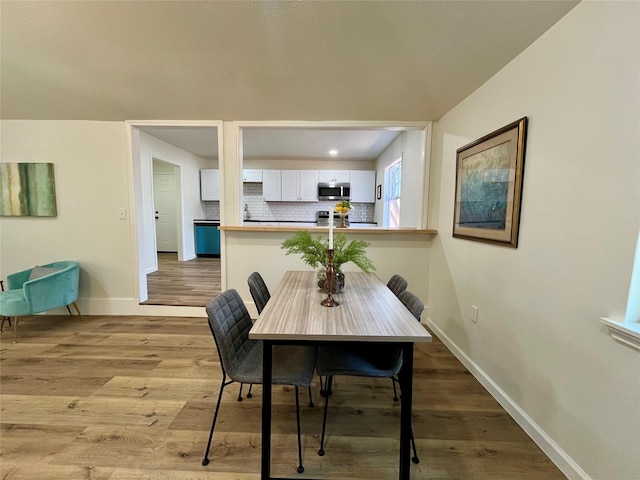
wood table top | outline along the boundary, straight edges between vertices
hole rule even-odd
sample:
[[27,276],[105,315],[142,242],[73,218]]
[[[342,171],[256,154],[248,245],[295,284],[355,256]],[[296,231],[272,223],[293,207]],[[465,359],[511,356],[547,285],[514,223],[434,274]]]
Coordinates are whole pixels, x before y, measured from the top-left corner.
[[345,272],[345,287],[343,293],[334,294],[334,298],[341,304],[335,307],[324,307],[319,303],[328,295],[317,287],[317,272],[309,271],[288,271],[274,292],[249,334],[251,339],[275,340],[359,341],[370,342],[431,342],[431,336],[387,286],[374,274],[368,274],[361,272]]

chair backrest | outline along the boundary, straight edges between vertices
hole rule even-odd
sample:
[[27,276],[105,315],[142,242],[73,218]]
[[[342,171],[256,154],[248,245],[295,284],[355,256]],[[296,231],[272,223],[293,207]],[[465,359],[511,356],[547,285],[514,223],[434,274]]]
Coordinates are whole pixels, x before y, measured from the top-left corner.
[[418,321],[420,320],[420,317],[424,309],[424,305],[422,301],[414,294],[406,290],[399,295],[400,301],[404,304],[407,309],[411,312]]
[[407,289],[408,283],[401,275],[395,274],[390,279],[387,284],[388,288],[397,296],[398,296]]
[[248,283],[251,295],[257,308],[258,314],[260,314],[264,308],[266,304],[270,298],[270,293],[260,273],[254,271],[248,278]]
[[76,301],[78,297],[79,281],[79,266],[78,262],[72,261],[61,261],[52,263],[31,269],[29,275],[24,281],[22,285],[25,297],[30,306],[32,313],[37,313],[68,305]]
[[249,339],[248,334],[252,326],[252,322],[248,312],[238,292],[234,289],[230,289],[210,301],[206,308],[209,324],[220,358],[222,368],[231,379],[235,381],[237,371],[245,356],[255,345],[258,341]]

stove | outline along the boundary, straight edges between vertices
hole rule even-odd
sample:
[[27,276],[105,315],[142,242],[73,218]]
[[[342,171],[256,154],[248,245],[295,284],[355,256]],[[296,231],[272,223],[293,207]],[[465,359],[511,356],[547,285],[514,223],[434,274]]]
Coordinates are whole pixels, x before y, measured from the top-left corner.
[[[316,222],[317,226],[322,226],[329,227],[330,212],[328,211],[317,211],[316,216]],[[334,212],[333,217],[334,227],[337,227],[340,223],[340,216]],[[349,224],[348,218],[349,220],[348,214],[345,218],[345,225]]]

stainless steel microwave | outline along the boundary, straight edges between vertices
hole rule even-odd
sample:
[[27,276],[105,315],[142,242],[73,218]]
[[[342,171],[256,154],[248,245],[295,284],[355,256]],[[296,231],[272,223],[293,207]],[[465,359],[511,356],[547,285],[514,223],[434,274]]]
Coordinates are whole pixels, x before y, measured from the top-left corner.
[[335,201],[342,200],[350,200],[350,183],[318,183],[318,200],[331,200]]

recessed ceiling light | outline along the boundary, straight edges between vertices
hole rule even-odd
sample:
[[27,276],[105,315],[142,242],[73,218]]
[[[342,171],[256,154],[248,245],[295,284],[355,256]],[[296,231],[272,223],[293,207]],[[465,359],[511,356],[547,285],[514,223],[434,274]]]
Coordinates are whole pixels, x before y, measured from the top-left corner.
[[334,149],[333,149],[329,151],[329,155],[333,157],[337,156],[338,154],[338,150]]

